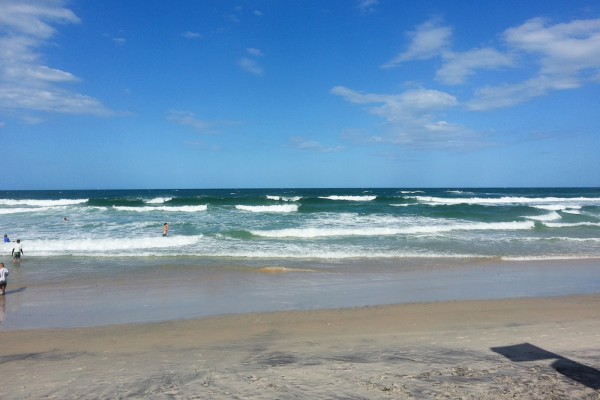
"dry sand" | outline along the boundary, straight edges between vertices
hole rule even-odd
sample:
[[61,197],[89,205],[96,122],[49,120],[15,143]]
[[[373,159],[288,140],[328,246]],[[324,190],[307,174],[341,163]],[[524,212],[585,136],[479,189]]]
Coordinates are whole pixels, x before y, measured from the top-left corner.
[[204,318],[198,320],[57,330],[0,331],[0,399],[291,399],[600,399],[600,295],[589,296],[454,302],[384,306],[350,309],[263,313]]

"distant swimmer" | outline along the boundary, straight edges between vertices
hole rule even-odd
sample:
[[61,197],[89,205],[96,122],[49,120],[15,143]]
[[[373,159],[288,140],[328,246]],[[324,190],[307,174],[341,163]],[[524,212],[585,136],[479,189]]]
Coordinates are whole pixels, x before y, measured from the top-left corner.
[[162,235],[163,237],[167,237],[168,235],[169,227],[168,223],[164,223],[163,228]]
[[13,245],[12,253],[11,253],[13,257],[13,262],[17,262],[20,261],[21,255],[23,255],[24,254],[21,243],[20,244],[20,239],[17,239],[14,246]]
[[7,285],[7,278],[9,274],[9,272],[7,268],[6,270],[4,263],[0,263],[0,294],[4,297]]
[[10,240],[8,236],[6,235],[8,234],[4,234],[4,237],[3,242],[6,243],[10,242]]
[[67,217],[64,217],[64,221],[69,221]]

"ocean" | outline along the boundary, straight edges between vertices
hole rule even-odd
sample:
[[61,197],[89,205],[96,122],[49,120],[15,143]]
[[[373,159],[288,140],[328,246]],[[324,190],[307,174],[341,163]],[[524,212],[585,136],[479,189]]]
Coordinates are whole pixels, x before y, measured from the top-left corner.
[[[600,188],[490,189],[401,189],[292,189],[0,191],[0,234],[22,241],[24,255],[19,265],[11,262],[12,243],[2,243],[0,259],[11,271],[6,299],[0,302],[0,329],[54,328],[168,320],[247,312],[371,306],[415,302],[600,293]],[[162,237],[163,223],[169,223],[169,237]]]
[[[198,257],[206,259],[276,260],[307,259],[329,261],[347,259],[390,259],[441,258],[526,260],[600,258],[600,189],[588,188],[524,189],[308,189],[180,190],[0,191],[0,230],[13,240],[21,239],[27,258],[50,257],[156,257],[167,256]],[[169,237],[161,237],[164,222],[170,225]],[[4,244],[4,253],[10,252],[9,245]]]

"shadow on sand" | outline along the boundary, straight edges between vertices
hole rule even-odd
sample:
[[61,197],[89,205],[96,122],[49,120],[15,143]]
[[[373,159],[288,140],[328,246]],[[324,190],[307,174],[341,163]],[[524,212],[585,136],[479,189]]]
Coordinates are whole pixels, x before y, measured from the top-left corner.
[[555,359],[557,360],[550,366],[561,374],[592,389],[596,390],[600,389],[600,371],[543,349],[529,343],[523,343],[515,345],[500,347],[494,347],[490,349],[514,362],[534,361],[550,359]]
[[24,292],[26,289],[26,287],[22,287],[12,290],[7,290],[5,293],[5,295],[15,294],[17,293]]

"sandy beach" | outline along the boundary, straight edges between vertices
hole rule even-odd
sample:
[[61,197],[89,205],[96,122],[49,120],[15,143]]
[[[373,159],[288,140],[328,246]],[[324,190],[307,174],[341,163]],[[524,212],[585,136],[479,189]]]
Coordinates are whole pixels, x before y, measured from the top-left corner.
[[600,399],[600,295],[583,296],[426,303],[338,309],[239,314],[180,321],[51,330],[17,330],[0,332],[0,399],[120,399],[391,399],[457,399]]

